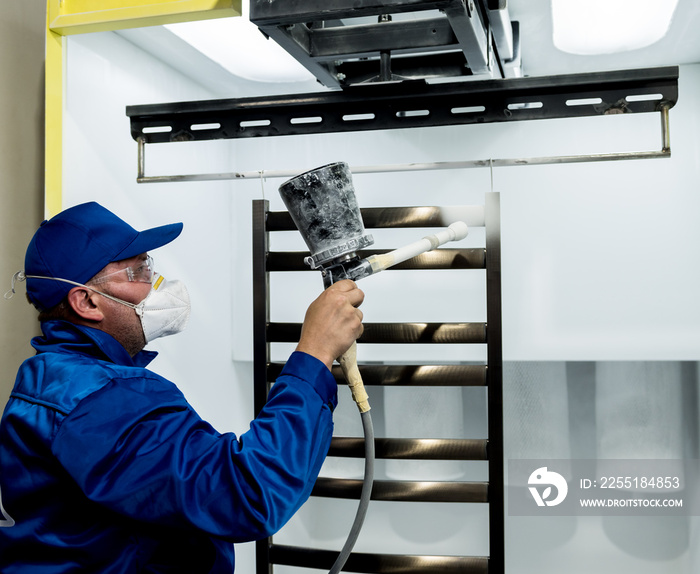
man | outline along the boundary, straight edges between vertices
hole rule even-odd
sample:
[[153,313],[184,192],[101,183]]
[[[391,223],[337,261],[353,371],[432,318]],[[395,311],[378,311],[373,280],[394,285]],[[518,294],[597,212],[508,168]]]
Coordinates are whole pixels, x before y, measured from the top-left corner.
[[13,279],[26,279],[28,299],[39,309],[43,335],[31,341],[38,353],[21,366],[0,426],[0,573],[98,572],[103,573],[152,572],[221,573],[234,571],[233,543],[260,539],[277,531],[307,499],[330,445],[333,409],[338,401],[330,366],[362,332],[360,305],[365,295],[351,281],[339,282],[322,293],[308,308],[298,345],[273,388],[266,406],[243,435],[219,434],[196,414],[175,385],[145,368],[156,354],[143,348],[151,339],[181,331],[189,314],[189,299],[182,283],[166,281],[154,271],[149,252],[174,240],[182,230],[181,222],[139,232],[95,202],[70,208],[42,224],[27,249],[24,272]]

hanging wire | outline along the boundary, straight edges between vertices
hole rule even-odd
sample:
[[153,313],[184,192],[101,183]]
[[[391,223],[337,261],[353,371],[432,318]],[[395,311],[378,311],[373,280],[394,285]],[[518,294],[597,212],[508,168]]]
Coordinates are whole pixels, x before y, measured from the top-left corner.
[[264,170],[259,170],[260,181],[261,187],[262,199],[265,200],[265,183]]

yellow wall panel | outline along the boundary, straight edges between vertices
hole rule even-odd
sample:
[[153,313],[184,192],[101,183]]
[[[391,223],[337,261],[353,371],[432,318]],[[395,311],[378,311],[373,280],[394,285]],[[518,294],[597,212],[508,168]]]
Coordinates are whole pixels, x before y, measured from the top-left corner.
[[49,218],[61,211],[62,205],[62,134],[64,75],[64,37],[54,33],[48,30],[46,41],[45,92],[45,217]]
[[62,35],[104,31],[159,25],[181,22],[235,16],[241,16],[241,0],[48,0],[48,28],[55,33]]
[[48,219],[62,210],[62,133],[64,77],[65,36],[74,34],[115,30],[225,17],[241,16],[242,0],[47,0],[47,15],[45,107],[45,214]]

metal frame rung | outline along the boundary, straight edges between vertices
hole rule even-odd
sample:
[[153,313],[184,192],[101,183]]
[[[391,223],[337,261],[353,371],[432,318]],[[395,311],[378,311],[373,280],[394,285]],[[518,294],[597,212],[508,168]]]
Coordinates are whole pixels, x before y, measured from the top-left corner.
[[[405,555],[358,553],[352,553],[342,571],[357,572],[368,574],[424,574],[428,572],[438,572],[442,574],[487,574],[489,570],[489,557]],[[275,544],[269,546],[268,553],[271,564],[313,568],[329,571],[339,553],[327,550],[300,548]]]

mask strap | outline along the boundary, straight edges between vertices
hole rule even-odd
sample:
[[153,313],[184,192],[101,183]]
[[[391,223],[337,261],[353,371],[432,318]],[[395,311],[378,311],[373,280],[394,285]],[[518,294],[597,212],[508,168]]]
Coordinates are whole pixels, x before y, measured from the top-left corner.
[[15,284],[17,281],[22,282],[29,278],[36,279],[41,279],[58,281],[70,284],[76,286],[83,287],[101,295],[118,303],[120,303],[136,310],[138,306],[132,303],[120,299],[103,292],[97,290],[84,284],[65,279],[53,277],[30,275],[25,275],[23,271],[18,271],[13,276],[11,289],[4,294],[4,299],[11,299],[15,292]]
[[4,293],[4,299],[8,300],[12,298],[15,293],[15,285],[17,281],[21,282],[26,280],[26,276],[24,275],[23,271],[18,271],[13,274],[11,281],[11,289]]

